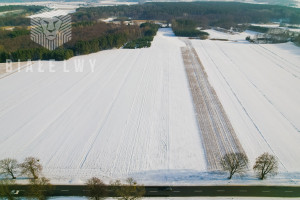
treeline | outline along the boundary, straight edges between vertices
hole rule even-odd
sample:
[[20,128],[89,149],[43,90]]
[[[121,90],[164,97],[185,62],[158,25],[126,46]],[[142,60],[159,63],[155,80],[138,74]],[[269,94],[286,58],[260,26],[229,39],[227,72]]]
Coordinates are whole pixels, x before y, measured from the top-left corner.
[[31,41],[30,36],[30,32],[25,28],[17,28],[12,31],[0,31],[0,62],[6,62],[7,58],[13,61],[40,60],[47,60],[51,59],[60,60],[66,60],[74,56],[87,54],[97,52],[101,50],[116,48],[119,48],[129,41],[142,37],[149,29],[145,27],[132,26],[109,24],[101,22],[76,22],[72,29],[72,40],[52,52]]
[[15,62],[19,61],[36,60],[47,60],[54,59],[58,61],[67,60],[76,55],[83,55],[96,52],[102,50],[114,48],[118,48],[122,46],[127,42],[128,38],[125,33],[118,33],[116,34],[111,34],[95,39],[88,41],[77,41],[73,46],[68,49],[63,47],[57,49],[53,51],[48,50],[44,48],[20,49],[9,53],[4,51],[0,52],[0,62],[6,62],[7,58]]
[[36,48],[32,49],[24,49],[18,50],[14,52],[9,53],[5,52],[4,51],[0,52],[0,63],[6,62],[7,59],[11,60],[15,62],[19,61],[36,60],[45,60],[54,59],[59,61],[60,60],[66,60],[74,56],[74,54],[72,50],[68,49],[57,49],[53,51],[50,51],[44,48]]
[[119,48],[125,44],[128,40],[128,38],[126,34],[122,33],[119,33],[115,34],[111,34],[104,36],[100,37],[99,39],[95,39],[88,41],[77,41],[72,49],[74,53],[74,55],[83,55],[100,51],[101,50],[103,50],[115,48]]
[[142,24],[139,27],[144,29],[144,36],[135,40],[133,40],[127,43],[123,48],[128,49],[145,48],[150,47],[154,37],[155,36],[157,32],[159,27],[160,27],[159,25],[147,22]]
[[45,7],[39,6],[30,6],[14,5],[9,5],[7,6],[1,6],[0,8],[0,12],[12,11],[17,10],[25,10],[25,11],[30,13],[37,12],[43,8]]
[[[69,49],[73,49],[76,42],[81,41],[87,41],[95,39],[99,39],[102,36],[113,34],[123,33],[127,35],[129,41],[140,37],[143,31],[137,26],[130,26],[110,24],[105,23],[101,22],[79,22],[74,24],[72,28],[72,40],[64,45],[64,48]],[[0,30],[0,51],[4,49],[7,52],[13,52],[22,49],[32,49],[41,47],[30,39],[30,30],[26,27],[17,27],[12,30]]]
[[133,19],[162,20],[169,22],[173,19],[188,19],[196,21],[198,27],[199,26],[205,28],[209,26],[218,26],[224,28],[229,28],[240,23],[264,23],[272,21],[284,21],[291,24],[300,24],[300,15],[299,8],[293,8],[273,5],[251,4],[232,2],[155,2],[157,3],[152,2],[139,5],[125,6],[96,7],[86,8],[78,8],[76,13],[73,14],[73,21],[93,21],[102,18],[114,16],[119,18],[124,17],[129,17]]
[[247,29],[249,30],[258,32],[262,33],[266,33],[271,29],[268,27],[264,27],[251,25],[251,27],[250,25]]
[[0,26],[30,26],[30,18],[25,17],[39,11],[45,7],[39,6],[22,6],[16,5],[14,6],[1,6],[0,8],[0,12],[3,12],[17,10],[22,10],[22,12],[20,13],[15,14],[11,14],[0,16]]
[[153,36],[146,36],[129,42],[122,48],[128,49],[132,49],[143,48],[150,47],[151,45],[152,40],[153,42]]
[[83,40],[81,41],[86,41],[94,39],[98,39],[99,37],[110,34],[124,33],[127,34],[129,40],[132,39],[136,39],[136,38],[141,36],[141,34],[142,30],[138,26],[130,25],[132,26],[123,25],[119,25],[111,23],[97,22],[96,21],[90,22],[85,21],[83,22],[75,22],[72,27],[72,39],[69,44],[73,45],[78,41]]
[[54,59],[59,61],[64,60],[66,60],[74,56],[74,54],[72,50],[68,49],[57,49],[53,51],[48,50],[44,48],[34,48],[32,49],[24,49],[18,50],[14,52],[9,53],[5,52],[0,52],[0,62],[6,62],[7,59],[11,60],[15,62],[19,61],[36,60],[45,60]]
[[176,20],[172,20],[172,27],[173,31],[176,36],[191,37],[198,37],[202,39],[206,39],[207,38],[209,34],[206,32],[198,30],[196,30],[196,26],[197,24],[195,21],[186,19],[180,19]]
[[45,60],[54,59],[59,61],[62,60],[66,60],[74,56],[84,55],[108,49],[119,48],[125,45],[125,48],[137,48],[150,47],[153,39],[159,27],[158,25],[150,23],[145,23],[140,26],[130,25],[131,26],[110,24],[100,22],[76,22],[72,29],[72,40],[52,52],[42,47],[30,40],[30,32],[25,28],[16,29],[12,31],[0,31],[0,62],[6,62],[7,59],[14,61],[41,60]]
[[2,63],[9,59],[13,61],[27,61],[28,59],[33,60],[50,60],[48,59],[62,60],[71,58],[74,54],[72,50],[68,49],[60,48],[54,51],[50,51],[46,49],[41,47],[37,44],[30,40],[30,31],[24,28],[17,28],[12,31],[0,31],[0,62]]

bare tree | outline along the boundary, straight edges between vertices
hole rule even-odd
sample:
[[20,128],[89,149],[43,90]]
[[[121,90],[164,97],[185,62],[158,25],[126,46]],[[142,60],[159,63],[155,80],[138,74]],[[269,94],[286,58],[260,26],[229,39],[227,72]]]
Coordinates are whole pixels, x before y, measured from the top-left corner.
[[275,156],[268,153],[263,153],[262,155],[257,158],[254,167],[253,165],[253,170],[255,171],[257,175],[261,180],[265,179],[267,175],[276,175],[278,172],[278,161],[276,157]]
[[107,196],[107,193],[106,186],[99,178],[93,177],[91,179],[87,180],[86,184],[89,190],[89,197],[92,199],[99,200]]
[[2,174],[6,176],[10,176],[13,178],[11,179],[16,179],[15,175],[17,172],[18,167],[18,163],[17,160],[9,158],[7,158],[0,161],[0,174]]
[[3,180],[0,180],[0,199],[5,198],[3,199],[13,200],[15,199],[11,191],[12,188],[10,187],[12,186],[16,183],[15,182],[14,180],[1,179]]
[[30,185],[27,193],[27,197],[34,199],[43,200],[47,199],[46,198],[46,195],[51,193],[51,191],[53,188],[54,187],[50,184],[50,180],[44,177],[40,177],[42,178],[32,179],[30,181]]
[[21,172],[21,173],[26,175],[31,176],[35,179],[37,179],[42,170],[42,166],[39,162],[39,159],[37,158],[31,157],[27,157],[24,162],[20,164]]
[[247,156],[243,153],[228,153],[224,155],[220,162],[221,165],[223,170],[229,172],[229,176],[228,179],[231,179],[232,177],[235,173],[242,174],[247,170],[248,166],[248,160]]
[[134,200],[139,199],[143,197],[145,193],[145,187],[142,185],[138,185],[136,181],[132,178],[128,178],[126,181],[126,184],[123,184],[118,180],[112,183],[111,185],[117,197],[117,199],[122,200]]

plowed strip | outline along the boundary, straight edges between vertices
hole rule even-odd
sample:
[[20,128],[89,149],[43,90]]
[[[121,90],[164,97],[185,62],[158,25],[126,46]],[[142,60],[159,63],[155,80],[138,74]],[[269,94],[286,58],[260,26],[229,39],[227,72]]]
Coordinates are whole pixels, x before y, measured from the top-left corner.
[[208,78],[203,66],[195,50],[191,45],[189,41],[185,41],[187,46],[181,48],[182,55],[185,67],[189,82],[194,104],[194,108],[196,112],[197,116],[196,116],[207,160],[207,166],[208,170],[217,170],[221,168],[219,163],[220,159],[224,154],[232,152],[238,152],[245,153],[226,114],[221,104],[215,91],[208,81]]

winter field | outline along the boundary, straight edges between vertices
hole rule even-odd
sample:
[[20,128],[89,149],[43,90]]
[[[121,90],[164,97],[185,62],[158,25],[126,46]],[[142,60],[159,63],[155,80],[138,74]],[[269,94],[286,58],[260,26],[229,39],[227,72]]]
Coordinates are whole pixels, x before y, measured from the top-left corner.
[[[79,183],[87,178],[98,176],[107,181],[117,178],[125,178],[129,176],[138,176],[143,177],[147,174],[158,176],[164,181],[166,173],[174,173],[178,171],[205,171],[205,160],[194,114],[192,102],[179,48],[185,44],[171,34],[170,30],[165,29],[160,31],[155,39],[152,47],[148,49],[130,50],[111,50],[80,57],[75,57],[67,62],[66,68],[63,62],[57,62],[53,64],[53,73],[49,72],[49,67],[46,61],[41,68],[37,63],[31,68],[27,68],[20,72],[15,73],[0,80],[0,129],[6,131],[1,131],[0,144],[0,157],[14,157],[21,161],[27,156],[35,156],[40,158],[44,167],[44,173],[54,181],[75,183]],[[85,61],[83,72],[75,72],[75,63]],[[93,73],[90,65],[97,62]],[[38,68],[47,71],[38,73]],[[64,68],[71,72],[63,72]]]
[[181,52],[181,47],[186,47],[186,43],[173,35],[171,29],[160,29],[152,44],[151,48],[134,50],[116,49],[73,58],[66,62],[35,62],[31,67],[23,67],[21,71],[0,77],[0,158],[11,157],[21,161],[28,156],[39,157],[44,167],[44,175],[50,178],[53,183],[63,183],[80,184],[92,176],[96,176],[108,183],[112,180],[133,177],[140,183],[165,185],[214,184],[300,184],[300,105],[300,48],[292,44],[260,45],[247,43],[244,38],[252,32],[232,35],[210,30],[211,38],[228,39],[230,41],[190,40],[204,67],[211,85],[214,89],[252,166],[257,156],[266,151],[276,155],[280,161],[280,174],[268,180],[259,181],[250,173],[244,177],[228,181],[225,174],[209,172],[194,108],[193,100]]
[[216,91],[222,104],[225,109],[243,147],[252,163],[254,163],[256,157],[263,152],[269,152],[277,156],[281,164],[281,172],[288,172],[299,177],[300,161],[299,157],[300,149],[300,80],[300,48],[295,46],[291,43],[262,45],[250,44],[244,40],[244,36],[254,34],[251,32],[233,35],[210,30],[209,32],[212,38],[227,39],[230,41],[215,41],[209,40],[201,41],[192,39],[192,43],[199,57],[205,67],[210,82]]

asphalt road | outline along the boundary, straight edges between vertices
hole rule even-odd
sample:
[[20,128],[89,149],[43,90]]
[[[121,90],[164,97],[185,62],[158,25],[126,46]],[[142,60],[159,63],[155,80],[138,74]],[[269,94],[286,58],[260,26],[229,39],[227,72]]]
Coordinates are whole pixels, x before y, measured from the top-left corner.
[[[300,186],[296,187],[288,186],[173,186],[169,187],[163,186],[146,186],[146,197],[175,197],[210,196],[228,196],[235,197],[239,196],[250,197],[300,197]],[[86,196],[88,193],[88,188],[83,185],[55,185],[54,189],[51,193],[51,196]],[[14,189],[19,191],[18,197],[24,195],[28,187],[24,185],[16,186]],[[111,191],[108,186],[109,196],[113,196],[112,191]]]

